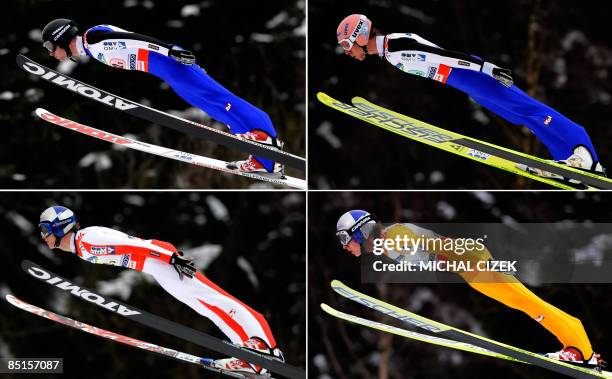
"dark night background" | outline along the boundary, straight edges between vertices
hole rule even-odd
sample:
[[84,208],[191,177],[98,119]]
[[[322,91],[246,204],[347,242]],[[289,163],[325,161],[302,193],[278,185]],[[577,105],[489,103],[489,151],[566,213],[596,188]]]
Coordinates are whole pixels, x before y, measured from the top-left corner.
[[[305,156],[305,1],[251,2],[246,0],[209,2],[133,0],[119,1],[53,1],[13,0],[6,3],[3,12],[5,20],[0,26],[0,66],[3,74],[0,95],[0,118],[5,135],[0,152],[0,188],[222,188],[271,187],[251,180],[134,151],[117,151],[111,144],[48,124],[33,115],[34,108],[40,107],[83,124],[121,135],[128,133],[143,141],[224,160],[244,159],[245,154],[135,118],[51,84],[37,80],[15,65],[15,56],[20,53],[56,70],[59,64],[41,46],[40,31],[50,20],[61,17],[74,19],[82,31],[91,26],[106,23],[178,44],[193,51],[200,65],[217,81],[234,93],[268,113],[285,145],[285,150],[300,156]],[[183,116],[227,131],[227,127],[191,107],[156,77],[140,72],[116,69],[91,60],[68,70],[67,75],[120,96],[165,111],[180,111]],[[289,169],[288,174],[303,177],[301,172]]]
[[[562,348],[557,339],[523,313],[512,309],[473,290],[467,284],[397,284],[377,285],[360,283],[361,274],[359,260],[343,250],[334,233],[337,219],[349,209],[363,209],[375,214],[384,222],[431,223],[435,222],[454,223],[485,222],[491,223],[578,222],[609,222],[612,212],[612,194],[502,192],[446,193],[440,192],[404,193],[371,192],[341,193],[310,192],[309,197],[309,355],[309,373],[312,378],[386,378],[425,379],[435,378],[478,379],[493,378],[532,379],[559,378],[557,374],[525,365],[453,350],[372,330],[329,316],[320,309],[319,304],[324,302],[336,309],[362,317],[406,328],[407,324],[399,324],[377,312],[343,298],[330,288],[331,279],[337,279],[360,291],[435,320],[518,347],[535,352],[553,352]],[[612,311],[611,284],[553,284],[528,287],[538,296],[581,320],[596,352],[609,361],[612,350],[608,337],[612,332],[612,326],[609,321]],[[609,258],[611,247],[603,245],[603,252]]]
[[539,184],[404,138],[343,114],[318,102],[315,93],[322,91],[341,101],[348,102],[354,96],[361,96],[385,107],[443,128],[509,148],[550,159],[547,151],[524,127],[512,125],[472,102],[464,93],[428,79],[405,74],[377,56],[370,56],[362,63],[346,57],[336,43],[335,31],[338,24],[345,16],[354,13],[365,13],[383,33],[412,32],[445,48],[480,56],[502,67],[511,69],[517,86],[586,128],[604,166],[611,165],[610,145],[612,112],[610,106],[612,52],[608,13],[603,11],[599,2],[536,0],[488,1],[475,0],[438,1],[312,0],[308,2],[309,86],[309,157],[311,188],[408,189],[412,188],[473,189],[546,188]]
[[[28,259],[70,280],[78,280],[85,286],[95,290],[104,281],[127,281],[125,274],[131,274],[131,292],[127,298],[113,292],[109,296],[160,316],[220,338],[225,337],[211,322],[175,299],[156,284],[145,280],[146,274],[117,267],[91,264],[65,252],[50,250],[41,242],[37,226],[40,213],[49,205],[62,204],[74,210],[82,226],[108,226],[145,239],[155,238],[170,242],[189,255],[190,249],[201,251],[193,254],[199,270],[222,288],[264,315],[288,361],[293,365],[305,367],[305,313],[305,193],[192,193],[186,192],[164,193],[4,193],[0,197],[0,210],[4,223],[0,238],[2,264],[0,270],[0,357],[64,357],[64,374],[54,377],[89,378],[195,378],[212,377],[208,372],[191,365],[126,346],[57,324],[9,305],[3,298],[8,292],[30,303],[105,329],[199,356],[219,358],[219,354],[110,313],[84,301],[58,291],[32,278],[21,269],[21,260]],[[207,267],[202,267],[207,259],[211,260]]]

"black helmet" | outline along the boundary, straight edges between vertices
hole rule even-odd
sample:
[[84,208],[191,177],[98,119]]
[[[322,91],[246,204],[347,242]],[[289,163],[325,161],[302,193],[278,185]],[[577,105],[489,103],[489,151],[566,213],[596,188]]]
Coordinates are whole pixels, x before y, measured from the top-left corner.
[[52,53],[58,46],[66,51],[69,57],[71,56],[69,45],[72,40],[78,33],[78,29],[74,21],[67,19],[55,19],[47,24],[42,31],[43,46]]

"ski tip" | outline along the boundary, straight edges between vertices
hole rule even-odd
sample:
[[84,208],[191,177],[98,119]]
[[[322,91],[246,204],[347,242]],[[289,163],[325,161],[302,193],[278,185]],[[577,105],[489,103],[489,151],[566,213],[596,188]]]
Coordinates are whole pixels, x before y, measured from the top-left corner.
[[38,117],[40,117],[43,115],[41,114],[48,113],[52,113],[42,108],[36,108],[35,112]]
[[320,306],[323,311],[327,314],[331,316],[342,318],[345,314],[339,311],[324,303],[321,303]]
[[332,280],[330,284],[332,287],[341,286],[344,284],[340,281],[335,279],[333,280]]
[[325,101],[326,99],[330,99],[330,96],[329,96],[323,92],[318,92],[317,95],[317,99],[321,101]]

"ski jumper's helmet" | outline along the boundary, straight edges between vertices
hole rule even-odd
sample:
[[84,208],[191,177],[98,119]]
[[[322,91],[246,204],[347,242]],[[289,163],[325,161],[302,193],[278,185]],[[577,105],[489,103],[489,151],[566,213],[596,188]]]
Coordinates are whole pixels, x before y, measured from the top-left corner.
[[364,243],[372,233],[373,229],[377,222],[374,216],[363,210],[352,210],[343,214],[339,219],[337,223],[337,228],[336,235],[343,246],[348,245],[352,239],[353,240],[360,244]]
[[58,46],[65,50],[69,58],[72,55],[70,50],[69,45],[72,40],[78,33],[78,29],[73,20],[60,18],[62,19],[56,19],[50,22],[43,28],[42,33],[43,46],[50,52],[53,52]]
[[45,238],[52,234],[56,237],[56,247],[59,246],[59,241],[69,232],[76,227],[77,219],[72,210],[62,206],[52,206],[43,211],[40,217],[39,227],[42,238]]
[[344,50],[349,51],[356,42],[359,46],[363,47],[367,45],[372,25],[371,21],[364,15],[358,14],[352,14],[343,19],[340,23],[337,29],[337,40]]

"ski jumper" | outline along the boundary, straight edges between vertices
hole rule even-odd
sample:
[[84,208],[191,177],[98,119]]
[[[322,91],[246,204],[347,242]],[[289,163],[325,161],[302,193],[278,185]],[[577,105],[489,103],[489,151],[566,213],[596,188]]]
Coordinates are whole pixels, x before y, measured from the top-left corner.
[[572,155],[576,147],[583,146],[590,152],[594,162],[598,161],[597,154],[585,129],[550,107],[532,98],[514,85],[508,88],[490,75],[496,66],[480,58],[462,53],[446,50],[414,34],[408,33],[395,33],[384,36],[377,36],[376,42],[380,56],[399,69],[407,73],[428,78],[446,84],[467,94],[479,104],[515,125],[523,125],[530,129],[547,148],[554,160],[564,160]]
[[[578,348],[587,359],[592,355],[593,351],[588,337],[580,320],[570,315],[541,299],[527,288],[514,276],[492,271],[490,272],[457,272],[472,288],[489,297],[509,307],[523,312],[539,323],[556,337],[562,343],[564,348],[571,346]],[[394,249],[384,252],[388,257],[396,261],[425,259],[424,260],[468,261],[474,262],[491,260],[492,256],[486,248],[482,250],[475,250],[459,255],[450,250],[442,248],[435,248],[427,251],[422,250],[411,256],[405,252]],[[382,232],[386,239],[404,238],[405,236],[411,239],[425,238],[448,239],[426,229],[407,223],[405,224],[395,224],[388,227]]]
[[71,250],[84,260],[93,263],[119,266],[144,272],[152,276],[162,288],[174,297],[214,323],[233,343],[240,344],[252,337],[260,337],[272,348],[276,348],[276,343],[268,324],[262,315],[226,292],[202,274],[198,273],[192,278],[185,276],[181,279],[173,266],[169,264],[170,258],[177,250],[171,243],[157,240],[143,240],[109,228],[93,226],[76,231],[71,241]]
[[[98,25],[86,30],[82,37],[77,38],[77,47],[89,56],[109,66],[127,70],[136,70],[151,73],[164,81],[182,98],[191,105],[199,108],[213,118],[227,125],[233,134],[242,134],[252,131],[261,130],[271,137],[276,138],[277,134],[270,118],[265,112],[229,91],[211,77],[197,64],[185,65],[168,56],[170,50],[174,45],[163,42],[151,37],[129,32],[111,25]],[[273,161],[263,158],[255,157],[268,171],[274,169]]]

